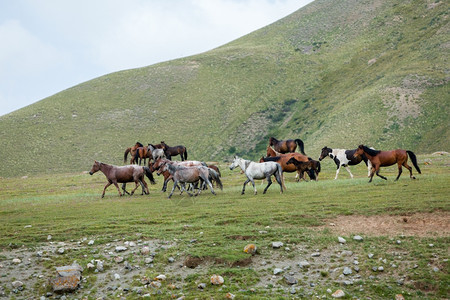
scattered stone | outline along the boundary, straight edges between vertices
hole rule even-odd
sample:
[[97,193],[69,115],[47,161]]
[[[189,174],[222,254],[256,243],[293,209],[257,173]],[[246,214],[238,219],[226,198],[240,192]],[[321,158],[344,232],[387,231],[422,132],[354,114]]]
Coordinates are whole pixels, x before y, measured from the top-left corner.
[[205,289],[206,288],[206,284],[204,283],[200,283],[200,285],[199,283],[197,287],[200,289]]
[[345,250],[341,252],[341,255],[346,256],[352,256],[353,254],[353,252],[349,250]]
[[155,288],[160,288],[162,284],[160,283],[162,282],[157,281],[153,281],[150,283],[150,287],[151,286]]
[[401,240],[397,240],[396,242],[397,244],[401,244]]
[[91,263],[88,263],[86,267],[88,268],[86,269],[94,269],[95,267],[95,265]]
[[332,295],[332,297],[337,298],[341,298],[345,296],[345,295],[344,291],[343,291],[339,289],[340,290],[335,291]]
[[255,244],[249,244],[244,247],[244,252],[249,254],[254,255],[256,254],[257,248]]
[[343,238],[342,237],[338,237],[338,242],[342,244],[345,244],[346,242],[347,241]]
[[116,263],[120,263],[124,261],[124,258],[120,256],[116,256],[115,258],[114,256],[114,260]]
[[99,260],[97,262],[97,269],[99,272],[103,272],[104,270],[103,262]]
[[297,284],[298,282],[298,280],[294,277],[289,275],[285,275],[284,278],[287,284],[292,285]]
[[13,288],[21,290],[19,289],[23,288],[23,284],[24,286],[23,282],[19,281],[14,281],[10,284],[12,284]]
[[283,272],[283,269],[277,268],[275,268],[273,272],[274,275],[277,275]]
[[117,246],[115,249],[116,252],[122,252],[127,250],[127,248],[123,246]]
[[439,272],[439,268],[438,267],[434,267],[433,270],[435,272]]
[[379,269],[375,266],[371,268],[373,269],[372,270],[375,272]]
[[12,263],[15,264],[20,264],[21,262],[21,260],[17,258],[16,258],[12,260]]
[[276,249],[280,248],[284,245],[283,242],[272,242],[272,248]]
[[142,249],[141,247],[141,251],[140,251],[142,255],[148,255],[150,252],[150,248],[146,246],[145,245]]
[[303,261],[299,262],[298,266],[302,268],[308,268],[310,267],[310,263],[306,261]]
[[355,271],[355,272],[359,273],[360,269],[358,266],[354,266],[353,268]]
[[363,241],[363,238],[361,236],[357,235],[353,237],[354,240],[359,241]]
[[374,257],[374,254],[373,253],[369,253],[368,256],[369,260],[370,259]]
[[118,280],[122,277],[117,273],[114,274],[114,279],[117,280]]
[[88,243],[88,245],[93,245],[95,241],[94,240],[90,240]]
[[171,263],[175,262],[175,259],[173,257],[169,257],[168,260],[169,263]]
[[65,250],[65,248],[63,247],[60,248],[56,251],[60,254],[64,254]]
[[235,297],[235,295],[229,292],[226,294],[226,299],[234,299]]
[[47,239],[49,242],[52,238],[52,235],[48,235]]
[[318,257],[322,254],[319,252],[315,252],[310,255],[313,257]]
[[347,267],[344,267],[343,273],[344,275],[348,275],[352,274],[352,272],[351,268]]
[[25,225],[24,228],[32,228],[32,225]]
[[378,269],[379,272],[383,272],[384,271],[384,267],[383,266],[379,266]]
[[295,287],[293,287],[290,289],[290,293],[292,294],[296,294],[297,291]]
[[214,275],[216,274],[212,275],[210,280],[213,285],[222,285],[224,282],[224,280],[222,276],[218,275]]
[[262,230],[258,232],[261,234],[266,234],[269,232],[267,231]]
[[136,245],[136,243],[132,241],[133,242],[129,242],[129,246],[131,247],[135,247]]
[[332,290],[328,288],[326,291],[327,291],[327,293],[331,294],[332,292]]
[[68,266],[56,267],[57,277],[50,279],[49,281],[51,285],[54,292],[72,292],[76,290],[79,286],[81,279],[81,272],[83,271],[82,267],[77,264],[72,265]]
[[153,258],[151,257],[147,257],[146,259],[145,257],[145,261],[144,259],[145,264],[149,264],[153,263]]
[[158,275],[156,278],[155,276],[155,280],[164,281],[166,280],[166,276],[162,274]]
[[434,244],[430,244],[427,246],[431,247],[434,247]]

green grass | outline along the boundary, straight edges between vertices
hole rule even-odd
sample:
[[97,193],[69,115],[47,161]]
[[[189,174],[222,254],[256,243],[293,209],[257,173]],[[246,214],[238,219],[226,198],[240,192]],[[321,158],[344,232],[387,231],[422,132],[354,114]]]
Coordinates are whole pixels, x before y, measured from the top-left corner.
[[419,153],[449,150],[448,50],[449,36],[447,32],[449,4],[443,0],[432,9],[422,1],[375,0],[367,1],[316,1],[285,18],[232,42],[202,54],[141,68],[109,74],[81,84],[0,118],[0,176],[9,177],[47,173],[70,173],[88,170],[94,159],[121,165],[124,151],[138,141],[144,143],[158,143],[163,140],[170,145],[184,144],[191,159],[224,161],[238,153],[256,159],[262,155],[271,135],[279,139],[300,138],[305,142],[306,153],[315,157],[324,145],[337,148],[353,148],[362,143],[384,150],[403,148]]
[[[328,229],[316,229],[339,215],[398,215],[439,211],[448,213],[450,209],[448,200],[450,177],[448,156],[420,155],[418,159],[423,174],[413,181],[404,173],[400,180],[395,183],[396,167],[382,168],[382,174],[388,176],[388,182],[376,177],[369,185],[365,166],[351,167],[356,179],[350,180],[346,171],[342,170],[338,180],[333,180],[335,172],[334,164],[329,158],[323,161],[323,171],[318,182],[294,182],[293,174],[286,174],[287,191],[280,195],[278,186],[272,186],[265,195],[261,194],[264,187],[257,183],[259,195],[255,196],[249,185],[245,195],[240,195],[244,176],[221,165],[225,189],[214,196],[205,190],[200,196],[192,198],[176,194],[169,200],[166,193],[160,193],[161,178],[148,196],[119,197],[115,188],[108,188],[105,198],[99,198],[106,179],[103,175],[73,174],[32,176],[26,179],[16,178],[2,178],[0,196],[0,247],[7,250],[23,247],[36,247],[47,242],[47,237],[50,233],[55,241],[79,241],[85,238],[95,238],[97,246],[117,240],[155,239],[174,242],[174,246],[158,254],[151,276],[164,271],[168,257],[198,257],[207,262],[196,273],[185,278],[171,278],[177,284],[183,283],[183,292],[188,298],[224,295],[228,292],[251,298],[267,297],[272,298],[283,297],[287,287],[283,280],[271,283],[273,288],[260,285],[261,280],[271,276],[277,261],[292,260],[294,265],[318,249],[336,254],[337,235]],[[335,267],[324,266],[317,270],[318,286],[312,290],[321,295],[326,294],[324,286],[334,289],[344,288],[348,295],[359,297],[370,294],[375,299],[392,298],[399,292],[410,298],[446,298],[449,281],[447,261],[449,237],[408,237],[364,236],[364,243],[355,243],[350,236],[343,236],[349,241],[346,248],[356,253],[360,260],[362,292],[358,283],[343,287],[335,282],[332,269],[344,265],[343,259],[337,253],[329,263]],[[48,270],[57,265],[70,263],[76,258],[83,264],[87,263],[91,254],[82,249],[74,249],[48,262]],[[269,262],[261,270],[253,263],[242,265],[249,256],[242,251],[247,243],[255,243],[260,249],[254,260]],[[227,288],[209,287],[203,293],[197,289],[198,282],[208,282],[211,274],[223,275]],[[384,274],[374,274],[371,268],[380,264],[379,256],[399,265],[397,270],[386,267]],[[275,251],[268,246],[274,241],[281,241],[292,248],[291,252]],[[313,275],[309,281],[301,282],[296,287],[307,297],[309,282],[317,282]],[[437,257],[441,272],[432,272],[428,264]],[[398,286],[396,282],[404,274],[408,278],[406,286]],[[89,282],[89,290],[98,288],[94,277]],[[366,260],[367,253],[375,253],[375,260]],[[408,253],[399,260],[393,252]],[[164,294],[169,296],[171,292],[163,287]],[[401,246],[394,242],[401,238]],[[377,279],[369,279],[370,275],[375,275]],[[415,264],[419,265],[416,270],[411,267]],[[101,259],[101,252],[96,255]]]

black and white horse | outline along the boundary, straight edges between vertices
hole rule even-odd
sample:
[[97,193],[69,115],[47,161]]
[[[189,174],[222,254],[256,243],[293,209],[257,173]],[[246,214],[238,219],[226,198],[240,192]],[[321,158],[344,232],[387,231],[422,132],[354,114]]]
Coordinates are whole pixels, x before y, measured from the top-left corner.
[[326,147],[322,148],[319,160],[320,161],[328,156],[333,159],[336,164],[337,168],[335,180],[339,177],[338,176],[341,166],[344,166],[349,173],[353,180],[353,175],[348,167],[350,165],[357,165],[363,160],[368,168],[368,175],[369,177],[372,168],[372,164],[365,155],[357,156],[359,157],[353,157],[357,149],[352,150],[340,149],[334,149]]

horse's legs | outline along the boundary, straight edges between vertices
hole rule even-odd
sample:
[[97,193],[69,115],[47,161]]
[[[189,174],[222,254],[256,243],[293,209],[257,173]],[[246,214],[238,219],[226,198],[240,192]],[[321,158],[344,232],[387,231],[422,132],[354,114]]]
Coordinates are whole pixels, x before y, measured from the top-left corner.
[[397,181],[402,173],[402,164],[400,163],[398,163],[398,175],[395,180],[396,181]]
[[351,177],[352,180],[354,177],[349,168],[348,165],[344,165],[345,169],[347,170]]
[[140,183],[139,179],[138,179],[134,181],[135,183],[135,188],[132,190],[130,195],[133,195],[137,188],[139,187]]
[[376,165],[375,167],[374,165],[371,170],[370,175],[369,183],[372,182],[373,177],[377,169]]
[[376,175],[380,177],[385,180],[387,180],[387,178],[379,174],[380,168],[380,167],[379,165],[376,169]]
[[212,184],[209,180],[207,176],[206,175],[204,179],[202,178],[204,180],[203,185],[205,185],[205,183],[208,184],[209,188],[210,186],[211,192],[214,195],[216,195],[216,194],[213,188]]
[[248,179],[244,182],[243,187],[241,194],[244,194],[245,192],[245,190],[246,184],[250,182],[252,180]]
[[340,164],[337,168],[335,178],[334,177],[335,181],[338,177],[338,176],[340,170],[341,166]]
[[280,172],[277,172],[273,175],[275,175],[275,178],[279,185],[280,185],[281,193],[283,193],[283,182],[281,177],[279,173]]
[[141,181],[140,179],[140,183],[142,188],[142,196],[144,193],[148,195],[149,193],[148,185],[147,184],[143,178]]
[[[112,183],[114,184],[118,191],[120,196],[122,196],[122,194],[119,187],[117,183],[117,181],[113,181]],[[131,195],[133,193],[132,191]]]
[[406,159],[405,162],[404,161],[403,166],[409,170],[410,174],[410,178],[413,179],[417,179],[413,176],[412,171],[412,167],[411,167],[408,165]]
[[[257,193],[257,191],[254,180],[252,179],[251,178],[251,182],[253,186],[254,190],[254,195],[258,194]],[[271,180],[270,177],[269,180]]]
[[125,194],[129,194],[128,190],[127,192],[126,189],[126,183],[123,183],[122,185],[122,189],[124,193]]
[[371,171],[373,167],[373,166],[370,160],[367,161],[368,173],[368,177],[370,177]]
[[[113,183],[109,181],[105,186],[102,194],[101,198],[103,198],[105,194],[105,192],[107,188],[108,187]],[[119,192],[120,194],[120,191]]]
[[[267,175],[269,176],[266,176],[266,178],[268,182],[268,184],[264,190],[263,193],[264,195],[271,184],[272,184],[271,175]],[[255,195],[256,193],[256,188],[255,190]]]
[[170,199],[174,191],[176,186],[177,186],[178,182],[179,181],[174,180],[174,184],[170,194],[169,194],[168,198]]

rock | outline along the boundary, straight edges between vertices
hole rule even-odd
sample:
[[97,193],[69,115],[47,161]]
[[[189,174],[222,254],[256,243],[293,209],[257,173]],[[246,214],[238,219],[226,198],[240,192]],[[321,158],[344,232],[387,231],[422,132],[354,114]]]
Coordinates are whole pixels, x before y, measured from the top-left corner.
[[395,300],[405,300],[404,296],[401,294],[396,294],[395,296]]
[[280,248],[284,245],[283,242],[272,242],[272,248],[276,249]]
[[25,225],[24,228],[32,228],[32,225]]
[[287,284],[292,285],[297,284],[298,282],[296,278],[294,277],[289,275],[285,275],[284,278]]
[[344,291],[343,291],[339,289],[340,290],[335,291],[332,295],[332,297],[337,298],[341,298],[345,296],[345,295]]
[[275,268],[273,272],[274,275],[277,275],[283,272],[283,269],[277,268]]
[[118,257],[114,257],[114,260],[116,263],[120,263],[124,261],[124,258],[120,256],[116,256]]
[[14,281],[10,284],[14,287],[12,288],[19,289],[23,287],[23,282],[19,281]]
[[352,270],[348,267],[344,267],[343,273],[344,275],[348,275],[352,274]]
[[216,274],[212,275],[210,280],[213,285],[222,285],[224,282],[224,280],[222,276],[218,275],[214,275]]
[[352,256],[353,254],[353,252],[348,250],[345,250],[341,252],[341,255],[346,256]]
[[169,263],[171,263],[175,262],[175,259],[173,257],[169,257],[168,260]]
[[153,281],[150,283],[150,287],[151,286],[155,288],[160,288],[162,284],[160,283],[162,282],[157,281]]
[[76,290],[79,286],[81,279],[81,272],[83,271],[82,267],[77,264],[72,265],[68,266],[56,267],[57,277],[53,278],[49,280],[51,287],[52,285],[53,292],[72,292]]
[[235,297],[235,295],[229,292],[226,294],[226,299],[234,299]]
[[338,242],[342,244],[345,244],[346,242],[347,241],[343,238],[342,237],[338,237]]
[[141,254],[144,255],[148,255],[150,252],[150,248],[146,246],[145,245],[142,249],[141,247]]
[[205,283],[202,283],[198,284],[197,288],[201,289],[205,289],[206,288],[206,284]]
[[65,250],[65,249],[66,248],[62,247],[57,250],[58,254],[64,254]]
[[88,245],[93,245],[94,244],[94,240],[90,240],[88,243]]
[[129,246],[131,247],[135,247],[136,245],[136,243],[134,242],[129,242]]
[[47,239],[49,242],[52,238],[52,235],[48,235]]
[[151,257],[147,257],[146,259],[145,257],[145,261],[144,259],[145,264],[149,264],[153,263],[153,258]]
[[380,272],[383,272],[384,271],[384,267],[380,266],[380,268],[379,266],[377,270]]
[[302,268],[308,268],[310,267],[310,263],[306,261],[302,261],[298,263],[298,266]]
[[353,237],[354,240],[359,241],[363,241],[363,238],[361,236],[357,235]]
[[166,280],[166,276],[162,274],[158,275],[156,278],[155,276],[155,280],[163,281]]
[[118,280],[122,277],[117,273],[114,274],[114,279],[117,280]]
[[374,254],[373,253],[369,253],[368,256],[369,260],[370,259],[374,257]]
[[21,262],[21,260],[17,258],[16,258],[12,260],[12,263],[15,264],[20,264]]
[[97,270],[101,272],[105,271],[104,270],[103,262],[99,260],[97,262]]
[[88,263],[86,267],[88,268],[86,269],[91,269],[95,268],[94,264],[90,263]]
[[249,254],[254,255],[256,254],[257,248],[255,244],[249,244],[244,247],[244,252]]
[[319,257],[321,255],[320,252],[315,252],[310,255],[313,257]]
[[122,252],[127,250],[127,248],[123,246],[117,246],[115,249],[116,252]]

